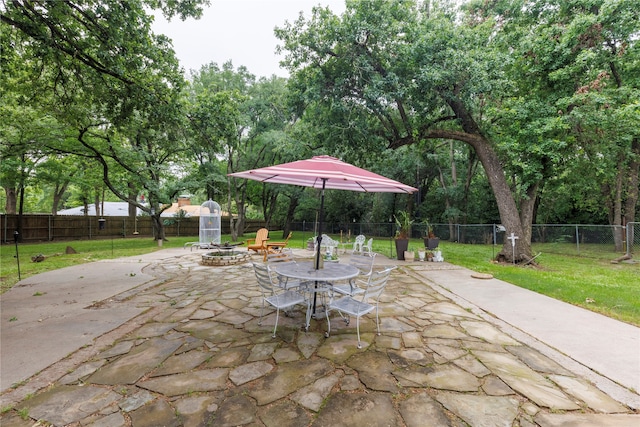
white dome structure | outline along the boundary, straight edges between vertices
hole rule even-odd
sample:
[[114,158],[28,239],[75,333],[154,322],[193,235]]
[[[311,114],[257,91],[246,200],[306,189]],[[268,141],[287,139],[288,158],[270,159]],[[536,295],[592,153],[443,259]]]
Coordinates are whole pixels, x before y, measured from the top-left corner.
[[221,244],[221,208],[219,204],[212,200],[208,200],[200,206],[199,240],[200,246],[203,247],[207,247],[211,244]]

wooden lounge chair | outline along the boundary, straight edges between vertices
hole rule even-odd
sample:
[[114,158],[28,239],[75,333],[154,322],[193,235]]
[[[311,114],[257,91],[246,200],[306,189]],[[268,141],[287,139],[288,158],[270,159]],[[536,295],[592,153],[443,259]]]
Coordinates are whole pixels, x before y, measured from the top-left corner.
[[283,248],[287,247],[288,242],[292,236],[292,232],[290,232],[286,239],[283,241],[277,242],[273,242],[269,241],[265,243],[266,250],[264,252],[264,260],[266,263],[267,259],[267,255],[271,253],[276,253],[281,252]]
[[252,250],[258,253],[266,253],[266,244],[268,240],[268,235],[269,231],[265,228],[260,228],[256,233],[256,237],[253,239],[247,239],[247,249]]

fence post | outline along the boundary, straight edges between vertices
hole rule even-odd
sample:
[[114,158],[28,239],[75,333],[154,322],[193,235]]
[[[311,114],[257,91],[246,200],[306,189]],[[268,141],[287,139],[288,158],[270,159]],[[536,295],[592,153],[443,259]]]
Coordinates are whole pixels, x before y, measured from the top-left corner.
[[576,236],[577,254],[580,255],[580,251],[579,236],[579,227],[576,223],[575,228]]
[[636,224],[640,224],[640,223],[633,222],[629,222],[626,226],[626,227],[627,249],[626,254],[629,258],[630,257],[633,251],[634,239],[634,233]]

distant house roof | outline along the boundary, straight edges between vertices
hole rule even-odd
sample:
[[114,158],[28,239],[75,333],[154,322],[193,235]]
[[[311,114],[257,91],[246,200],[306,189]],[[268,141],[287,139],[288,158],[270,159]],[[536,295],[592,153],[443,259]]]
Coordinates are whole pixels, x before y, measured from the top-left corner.
[[164,211],[161,216],[165,217],[166,216],[172,216],[176,214],[178,210],[182,210],[186,212],[186,216],[189,217],[193,216],[198,217],[200,216],[200,205],[194,205],[186,204],[188,205],[178,203],[174,203]]
[[[104,202],[104,212],[102,212],[102,216],[129,216],[129,204],[126,202]],[[74,207],[75,208],[64,209],[57,212],[58,215],[85,215],[85,210],[84,206]],[[95,204],[89,204],[87,215],[90,216],[95,216],[96,214]],[[139,215],[143,212],[139,209],[137,209],[137,215]]]
[[[187,217],[200,217],[200,205],[193,205],[189,204],[183,200],[179,200],[179,202],[174,203],[168,208],[162,212],[161,217],[173,217],[180,208],[185,211]],[[129,203],[125,202],[104,202],[104,211],[101,216],[128,216]],[[56,213],[59,215],[76,215],[80,216],[85,215],[85,210],[84,206],[83,206],[61,210]],[[88,216],[96,216],[95,204],[88,204]],[[139,209],[137,209],[137,215],[141,215],[144,213]],[[227,213],[223,212],[221,213],[224,215]]]

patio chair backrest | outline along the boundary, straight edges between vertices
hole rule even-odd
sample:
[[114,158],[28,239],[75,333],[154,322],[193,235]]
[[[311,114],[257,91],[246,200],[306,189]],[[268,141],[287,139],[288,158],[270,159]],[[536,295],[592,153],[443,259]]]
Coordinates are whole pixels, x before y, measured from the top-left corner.
[[267,265],[265,264],[253,263],[254,270],[257,281],[263,295],[274,295],[274,287],[271,275]]
[[369,299],[373,299],[377,301],[384,290],[388,282],[389,277],[392,271],[398,267],[392,266],[380,271],[373,271],[369,277],[365,290],[362,301],[365,302]]
[[247,242],[253,242],[247,246],[248,248],[254,250],[260,250],[264,249],[264,244],[267,239],[268,241],[268,236],[269,232],[267,228],[260,228],[256,233],[255,239],[248,239]]
[[260,228],[256,233],[255,242],[256,245],[262,245],[264,241],[268,239],[268,235],[269,233],[268,229],[264,228]]
[[375,255],[372,250],[373,238],[370,238],[364,246],[363,244],[363,254],[367,254],[370,256],[375,256]]
[[327,235],[326,234],[322,234],[321,248],[327,248],[331,250],[333,252],[334,249],[338,247],[339,243],[339,242],[331,238]]
[[354,266],[360,270],[360,275],[368,276],[372,271],[374,261],[375,257],[375,253],[373,256],[368,256],[352,254],[349,259],[349,264]]

